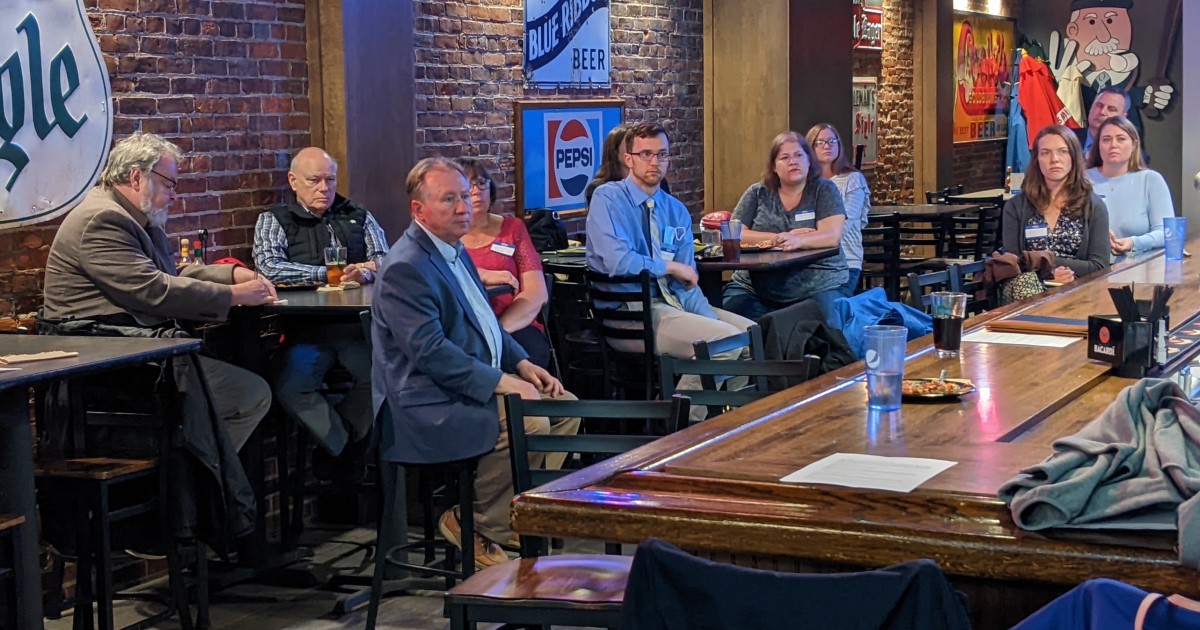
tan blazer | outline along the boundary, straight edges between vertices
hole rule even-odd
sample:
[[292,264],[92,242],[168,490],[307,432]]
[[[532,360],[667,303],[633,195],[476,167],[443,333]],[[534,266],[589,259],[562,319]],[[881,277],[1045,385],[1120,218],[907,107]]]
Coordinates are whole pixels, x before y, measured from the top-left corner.
[[52,319],[72,318],[83,319],[128,314],[145,326],[153,326],[174,318],[203,321],[226,320],[231,304],[232,265],[189,266],[177,271],[171,242],[162,229],[150,226],[147,216],[121,195],[113,190],[97,187],[89,192],[82,203],[70,212],[56,233],[47,259],[44,292],[45,317]]

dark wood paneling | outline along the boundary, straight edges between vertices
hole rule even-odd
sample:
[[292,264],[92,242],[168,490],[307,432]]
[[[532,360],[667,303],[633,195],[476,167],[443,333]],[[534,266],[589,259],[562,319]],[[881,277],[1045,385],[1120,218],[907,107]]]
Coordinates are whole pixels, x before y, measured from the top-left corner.
[[789,20],[789,81],[790,103],[789,119],[791,128],[803,134],[814,124],[824,122],[833,124],[844,139],[852,138],[852,92],[853,58],[851,37],[853,24],[852,5],[849,1],[838,2],[827,0],[791,0],[788,4]]

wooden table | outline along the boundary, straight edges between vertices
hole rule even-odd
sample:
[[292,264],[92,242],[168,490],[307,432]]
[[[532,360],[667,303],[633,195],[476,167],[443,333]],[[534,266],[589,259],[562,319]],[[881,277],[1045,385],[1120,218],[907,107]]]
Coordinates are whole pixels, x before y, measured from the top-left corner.
[[16,367],[20,370],[0,372],[0,513],[24,515],[25,523],[21,526],[20,573],[17,577],[25,586],[23,600],[16,603],[22,629],[42,628],[41,569],[38,554],[38,532],[34,483],[33,447],[28,388],[33,385],[104,371],[143,364],[147,362],[197,352],[202,344],[199,339],[153,339],[11,335],[0,335],[0,355],[37,353],[56,350],[79,352],[78,357],[41,361],[0,367]]
[[916,204],[914,205],[890,205],[872,206],[868,216],[872,217],[899,214],[902,221],[931,221],[975,211],[981,206],[977,204]]
[[[653,535],[713,557],[782,570],[812,570],[878,567],[919,557],[933,558],[974,601],[977,627],[1008,627],[1057,594],[1091,577],[1108,576],[1160,592],[1200,597],[1200,573],[1178,565],[1173,535],[1047,532],[1035,533],[1017,529],[996,491],[1021,469],[1048,457],[1053,439],[1073,433],[1098,415],[1129,380],[1111,377],[1107,365],[1087,360],[1084,340],[1061,349],[964,343],[958,358],[937,359],[927,336],[909,343],[905,377],[936,377],[943,368],[951,378],[970,378],[979,390],[955,402],[904,405],[899,412],[868,412],[862,364],[857,363],[518,496],[512,513],[516,530],[526,533],[635,543]],[[1107,289],[1111,278],[1171,278],[1177,285],[1171,305],[1172,324],[1178,327],[1200,311],[1200,259],[1169,263],[1156,254],[1127,261],[1121,269],[1095,274],[1032,299],[968,320],[966,329],[976,329],[992,319],[1016,313],[1075,318],[1114,311]],[[959,463],[908,494],[814,485],[787,485],[777,479],[835,452],[950,459]],[[1152,288],[1138,283],[1138,297],[1148,296]]]
[[[833,256],[838,253],[839,247],[786,252],[780,251],[742,252],[739,262],[733,263],[720,260],[698,260],[697,268],[701,290],[712,305],[720,306],[722,302],[722,293],[725,282],[725,273],[737,270],[763,271],[783,269],[806,265],[818,260]],[[543,254],[542,261],[546,263],[582,267],[587,265],[583,256],[564,256]]]
[[1005,192],[1003,188],[989,189],[960,194],[951,196],[957,199],[976,199],[987,200],[999,197],[1006,201],[1014,197],[1013,193]]

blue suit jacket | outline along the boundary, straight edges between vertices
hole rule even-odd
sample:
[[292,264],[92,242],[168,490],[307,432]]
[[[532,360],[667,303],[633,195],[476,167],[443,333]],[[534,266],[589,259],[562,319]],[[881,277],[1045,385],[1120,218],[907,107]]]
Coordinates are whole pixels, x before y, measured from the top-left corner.
[[[373,401],[382,457],[387,461],[410,463],[440,463],[477,456],[495,449],[500,425],[494,391],[503,373],[491,366],[491,355],[482,329],[452,271],[429,237],[415,221],[383,260],[372,304],[373,371],[372,376]],[[500,367],[506,372],[515,372],[516,364],[528,356],[502,327]],[[461,258],[480,291],[484,289],[470,257]]]

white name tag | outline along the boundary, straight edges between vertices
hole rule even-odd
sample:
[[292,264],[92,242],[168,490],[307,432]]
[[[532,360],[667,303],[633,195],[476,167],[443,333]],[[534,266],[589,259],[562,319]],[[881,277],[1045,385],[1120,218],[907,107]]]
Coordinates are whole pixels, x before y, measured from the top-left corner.
[[794,216],[794,220],[798,222],[815,221],[815,211],[808,211],[806,212],[797,212]]
[[491,251],[498,253],[502,255],[512,257],[515,253],[515,246],[498,242],[494,242],[491,247]]
[[1025,228],[1025,236],[1027,239],[1034,238],[1043,238],[1048,236],[1048,227],[1044,225],[1039,226],[1030,226]]

